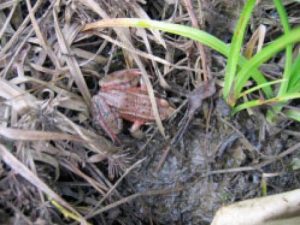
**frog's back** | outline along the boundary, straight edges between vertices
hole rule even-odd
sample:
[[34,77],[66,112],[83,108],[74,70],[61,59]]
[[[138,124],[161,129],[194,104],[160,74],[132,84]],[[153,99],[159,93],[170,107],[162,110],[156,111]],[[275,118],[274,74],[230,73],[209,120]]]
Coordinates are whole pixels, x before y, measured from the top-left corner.
[[[130,121],[134,122],[138,120],[146,122],[154,121],[155,120],[150,99],[148,95],[144,94],[144,92],[130,91],[131,90],[126,91],[112,90],[108,93],[103,93],[104,98],[105,96],[106,101],[110,106],[115,107],[121,116],[121,117]],[[160,116],[161,120],[167,119],[175,111],[169,104],[166,100],[160,98],[156,98],[157,103]]]

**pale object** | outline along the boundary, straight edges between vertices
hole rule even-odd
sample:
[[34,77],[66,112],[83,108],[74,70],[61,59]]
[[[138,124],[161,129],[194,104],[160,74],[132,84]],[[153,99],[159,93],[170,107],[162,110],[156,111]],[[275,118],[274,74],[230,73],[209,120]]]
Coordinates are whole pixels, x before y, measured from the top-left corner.
[[212,225],[279,225],[296,225],[300,224],[300,189],[280,194],[243,201],[227,206],[225,206],[218,210],[211,224]]

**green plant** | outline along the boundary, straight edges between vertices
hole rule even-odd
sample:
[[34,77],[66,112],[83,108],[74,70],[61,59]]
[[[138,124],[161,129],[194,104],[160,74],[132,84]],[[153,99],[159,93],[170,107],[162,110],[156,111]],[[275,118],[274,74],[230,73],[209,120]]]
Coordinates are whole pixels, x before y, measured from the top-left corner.
[[[237,112],[244,109],[265,104],[270,104],[274,106],[268,111],[267,116],[268,121],[272,122],[276,121],[276,116],[290,100],[300,97],[300,85],[299,80],[300,58],[299,54],[293,63],[293,44],[300,40],[299,34],[300,30],[299,27],[291,31],[288,21],[288,17],[281,0],[273,0],[283,27],[284,35],[278,38],[265,47],[245,64],[245,67],[242,68],[237,75],[240,78],[237,83],[237,90],[235,88],[234,99],[238,98],[242,89],[243,84],[249,80],[249,73],[253,67],[258,68],[263,63],[274,56],[280,51],[285,48],[285,64],[282,79],[269,82],[273,84],[281,82],[275,97],[264,99],[249,101],[235,107],[233,112]],[[298,110],[294,109],[290,109],[284,113],[289,118],[300,121],[300,114]],[[263,84],[256,84],[259,86],[263,86]],[[252,3],[250,0],[246,4]]]

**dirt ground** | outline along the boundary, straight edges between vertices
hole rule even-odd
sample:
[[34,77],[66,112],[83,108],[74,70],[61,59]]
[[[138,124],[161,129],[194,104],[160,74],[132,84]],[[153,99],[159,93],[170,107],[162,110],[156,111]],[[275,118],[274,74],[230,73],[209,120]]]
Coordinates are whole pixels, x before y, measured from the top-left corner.
[[[5,31],[0,31],[0,70],[1,78],[0,105],[0,148],[3,159],[0,165],[0,224],[79,224],[78,219],[66,214],[74,209],[91,224],[210,224],[215,213],[222,205],[267,194],[281,193],[299,187],[299,164],[300,156],[298,151],[288,152],[289,148],[300,141],[299,124],[282,117],[276,124],[270,125],[265,118],[267,106],[241,112],[232,118],[229,114],[230,110],[222,99],[222,83],[227,59],[213,51],[179,36],[166,33],[155,33],[133,28],[120,31],[109,29],[87,32],[81,31],[83,25],[103,18],[132,17],[148,18],[199,27],[226,42],[230,42],[234,27],[245,1],[215,0],[211,1],[167,0],[156,1],[132,0],[21,1],[17,3],[7,0],[0,2],[0,27],[6,27]],[[142,128],[138,138],[130,135],[131,122],[123,121],[124,126],[118,138],[122,144],[113,143],[108,135],[96,125],[91,113],[91,97],[99,92],[98,81],[112,72],[132,68],[138,68],[138,60],[145,67],[156,95],[166,100],[176,110],[167,120],[163,121],[166,137],[162,136],[155,121],[148,121]],[[260,24],[267,26],[266,43],[281,34],[281,28],[272,1],[262,1],[257,7],[250,24],[247,41]],[[279,76],[284,64],[284,55],[280,55],[261,67],[261,71],[271,77]],[[206,79],[213,80],[213,90],[192,113],[191,106],[195,102],[201,102],[201,96],[191,97]],[[299,2],[284,1],[293,27],[300,24]],[[58,200],[50,190],[62,198],[71,208]],[[165,43],[166,49],[158,40],[158,36]],[[10,152],[16,158],[8,158]],[[191,12],[195,15],[196,21],[192,19]],[[22,165],[31,170],[31,175]],[[201,67],[204,59],[206,68]]]

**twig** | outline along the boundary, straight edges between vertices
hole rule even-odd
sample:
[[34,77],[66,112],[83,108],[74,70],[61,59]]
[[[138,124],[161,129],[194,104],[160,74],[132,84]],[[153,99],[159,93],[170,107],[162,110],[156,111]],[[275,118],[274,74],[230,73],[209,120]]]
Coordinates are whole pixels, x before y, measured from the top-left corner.
[[[287,149],[278,155],[271,159],[267,160],[264,162],[256,164],[256,165],[244,167],[230,168],[231,169],[217,170],[211,171],[204,175],[207,176],[217,174],[232,173],[250,171],[257,170],[261,170],[261,168],[270,164],[288,155],[289,155],[298,150],[300,150],[300,143],[297,144]],[[202,172],[206,172],[208,171],[204,171]]]
[[142,193],[137,193],[124,198],[111,204],[101,208],[93,213],[93,214],[87,216],[86,219],[92,218],[93,217],[104,212],[114,208],[118,206],[133,200],[139,197],[145,196],[162,195],[169,194],[173,192],[178,192],[183,190],[184,188],[180,186],[174,189],[166,188],[168,189],[158,190],[153,190]]
[[[200,53],[201,61],[201,66],[203,71],[203,75],[204,81],[211,79],[211,74],[207,63],[207,59],[205,53],[205,49],[203,45],[198,42],[196,42],[196,45]],[[184,0],[185,6],[191,19],[192,25],[194,27],[200,29],[200,27],[198,23],[197,18],[193,9],[192,3],[191,0]]]
[[99,210],[95,210],[101,206],[101,205],[107,198],[116,188],[127,175],[135,168],[145,160],[143,159],[142,159],[140,160],[135,163],[125,171],[125,172],[118,180],[110,189],[102,198],[98,203],[93,210],[94,210],[94,212],[90,212],[87,216],[88,217],[98,211]]

